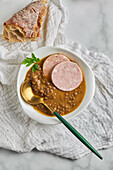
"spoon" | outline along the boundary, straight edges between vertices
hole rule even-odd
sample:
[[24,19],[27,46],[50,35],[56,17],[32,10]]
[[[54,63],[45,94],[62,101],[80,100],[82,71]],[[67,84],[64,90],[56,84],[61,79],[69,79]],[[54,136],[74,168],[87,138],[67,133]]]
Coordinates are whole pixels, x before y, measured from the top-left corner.
[[32,81],[30,79],[25,81],[24,81],[21,86],[20,88],[20,92],[22,97],[28,104],[32,105],[36,105],[40,103],[44,104],[61,122],[71,131],[73,135],[74,135],[87,147],[97,156],[101,159],[103,159],[103,158],[96,150],[82,135],[72,126],[59,114],[51,108],[46,104],[44,98],[41,97],[41,98],[35,95],[34,94],[32,90],[31,85]]

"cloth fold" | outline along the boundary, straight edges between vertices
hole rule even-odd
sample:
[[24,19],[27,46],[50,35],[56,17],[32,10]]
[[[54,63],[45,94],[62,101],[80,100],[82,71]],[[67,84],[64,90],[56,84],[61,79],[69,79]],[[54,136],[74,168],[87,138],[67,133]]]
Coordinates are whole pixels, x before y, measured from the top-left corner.
[[64,6],[60,0],[48,0],[47,12],[42,26],[40,38],[36,42],[22,43],[10,43],[2,39],[2,34],[0,37],[0,147],[10,149],[19,152],[28,152],[35,148],[40,151],[45,151],[59,155],[63,157],[73,159],[77,159],[81,157],[90,152],[86,147],[65,128],[62,124],[54,125],[42,125],[31,119],[26,115],[21,107],[17,96],[16,85],[18,71],[21,63],[24,58],[30,53],[34,51],[38,48],[45,45],[48,46],[53,45],[62,47],[68,49],[72,51],[78,56],[82,58],[89,64],[93,71],[95,76],[96,84],[96,88],[94,98],[86,109],[74,118],[68,121],[97,149],[107,148],[113,145],[113,79],[113,64],[108,58],[108,57],[101,53],[97,53],[89,51],[81,45],[75,42],[67,40],[63,35],[64,31],[67,21],[67,11]]

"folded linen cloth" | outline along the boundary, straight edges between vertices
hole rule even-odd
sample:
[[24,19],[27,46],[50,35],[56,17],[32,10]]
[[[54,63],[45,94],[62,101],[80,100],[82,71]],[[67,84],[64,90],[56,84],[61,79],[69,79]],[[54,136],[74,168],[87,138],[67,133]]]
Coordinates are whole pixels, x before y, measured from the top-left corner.
[[31,119],[26,115],[21,107],[17,96],[16,85],[17,76],[20,65],[25,56],[32,52],[38,48],[45,45],[53,45],[62,47],[68,49],[72,51],[77,55],[85,60],[89,64],[93,71],[95,76],[96,82],[96,89],[94,97],[92,101],[86,109],[77,116],[71,120],[68,121],[97,149],[107,148],[113,145],[113,79],[113,65],[107,57],[101,53],[97,53],[91,52],[78,43],[66,40],[63,34],[65,26],[67,22],[67,13],[65,8],[60,0],[50,0],[48,2],[47,13],[44,20],[41,31],[41,36],[38,40],[34,42],[24,43],[14,43],[12,44],[2,39],[2,36],[0,36],[0,147],[10,149],[19,152],[26,152],[30,151],[34,148],[40,151],[45,151],[59,155],[63,157],[73,159],[77,159],[81,157],[90,152],[84,145],[65,128],[62,124],[54,125],[46,125],[40,124],[35,121]]

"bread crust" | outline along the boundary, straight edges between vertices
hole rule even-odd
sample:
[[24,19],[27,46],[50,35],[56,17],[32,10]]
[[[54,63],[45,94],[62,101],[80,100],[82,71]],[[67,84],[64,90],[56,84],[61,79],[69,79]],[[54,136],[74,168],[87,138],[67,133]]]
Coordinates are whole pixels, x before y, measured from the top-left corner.
[[37,39],[40,35],[40,30],[43,18],[46,13],[46,5],[47,1],[45,0],[40,0],[31,3],[21,10],[19,11],[15,14],[8,20],[4,23],[4,25],[3,38],[11,42],[20,42],[33,41],[37,40]]

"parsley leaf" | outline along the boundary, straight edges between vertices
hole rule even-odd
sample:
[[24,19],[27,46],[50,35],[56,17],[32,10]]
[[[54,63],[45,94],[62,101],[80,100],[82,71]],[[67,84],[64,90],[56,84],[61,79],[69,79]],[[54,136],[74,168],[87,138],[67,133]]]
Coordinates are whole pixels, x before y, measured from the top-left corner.
[[26,64],[26,67],[30,66],[31,64],[35,63],[32,67],[32,72],[36,72],[34,71],[39,70],[38,65],[37,63],[41,60],[39,58],[35,58],[37,57],[32,53],[31,54],[32,58],[26,57],[21,64]]
[[38,64],[36,64],[34,65],[37,70],[39,70]]
[[37,57],[36,62],[39,62],[41,60],[38,58]]
[[31,54],[34,61],[36,61],[36,58],[34,54],[33,53]]
[[29,63],[25,66],[27,67],[31,65],[33,63]]
[[35,65],[33,65],[32,68],[32,72],[35,72],[36,70]]

